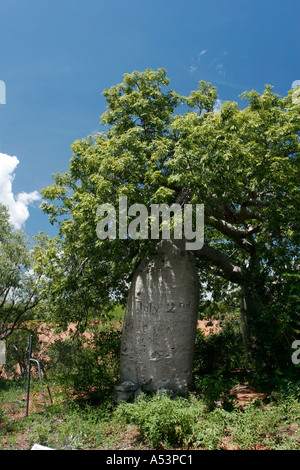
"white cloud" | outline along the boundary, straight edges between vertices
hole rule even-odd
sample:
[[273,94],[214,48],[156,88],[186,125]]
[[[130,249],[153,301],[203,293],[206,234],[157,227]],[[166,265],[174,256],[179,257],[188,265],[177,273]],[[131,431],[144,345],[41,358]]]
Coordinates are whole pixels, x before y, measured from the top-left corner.
[[206,54],[207,50],[205,49],[206,50],[202,50],[198,55],[198,61],[202,55]]
[[224,102],[220,99],[216,99],[215,105],[214,107],[214,111],[217,115],[218,114],[221,112],[221,108]]
[[21,192],[15,196],[13,195],[12,184],[15,174],[15,170],[19,162],[18,158],[15,156],[10,156],[6,154],[0,153],[0,202],[8,207],[8,211],[10,216],[10,220],[16,229],[22,228],[29,216],[28,206],[41,198],[41,197],[38,191],[34,191],[29,193]]
[[197,67],[195,66],[190,66],[190,73],[194,73],[197,69]]

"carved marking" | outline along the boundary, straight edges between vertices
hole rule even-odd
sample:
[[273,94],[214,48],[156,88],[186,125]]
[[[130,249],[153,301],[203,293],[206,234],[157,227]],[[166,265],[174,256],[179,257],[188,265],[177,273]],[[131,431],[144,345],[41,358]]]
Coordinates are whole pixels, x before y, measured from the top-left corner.
[[138,314],[146,314],[157,315],[163,311],[167,314],[183,313],[188,310],[189,312],[191,309],[191,302],[190,300],[186,302],[182,301],[178,302],[174,302],[173,300],[166,302],[165,307],[155,304],[151,301],[146,301],[142,299],[137,299],[136,297],[135,302],[135,312]]
[[179,310],[181,314],[183,310],[190,310],[191,306],[191,302],[189,301],[186,303],[182,301],[175,303],[172,301],[171,301],[167,303],[167,305],[168,309],[166,313],[174,313],[178,310]]
[[173,302],[168,302],[167,305],[168,309],[166,313],[171,313],[171,314],[175,313],[175,303]]
[[140,300],[136,299],[136,307],[135,309],[136,313],[148,313],[157,314],[159,310],[160,307],[153,304],[153,302],[147,302]]

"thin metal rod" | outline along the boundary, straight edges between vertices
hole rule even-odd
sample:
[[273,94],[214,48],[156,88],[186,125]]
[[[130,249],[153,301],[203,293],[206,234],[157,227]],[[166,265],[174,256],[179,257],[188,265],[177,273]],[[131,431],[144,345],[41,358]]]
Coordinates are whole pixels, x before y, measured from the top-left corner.
[[30,384],[31,363],[32,345],[32,334],[30,337],[29,349],[28,368],[27,388],[27,392],[26,409],[26,417],[28,416],[29,402]]
[[41,361],[41,366],[45,380],[46,380],[46,384],[48,392],[50,399],[51,404],[53,404],[52,397],[50,391],[49,384],[48,386],[47,379],[46,372],[45,372],[43,363]]
[[[47,413],[46,408],[46,404],[44,390],[42,376],[42,370],[46,380],[46,376],[44,368],[43,363],[31,357],[32,353],[32,340],[33,336],[31,334],[30,339],[29,351],[28,366],[28,371],[27,390],[26,411],[26,417],[28,416],[29,404],[30,389],[31,367],[31,363],[33,362],[37,364],[41,388],[45,413]],[[48,384],[47,383],[47,387],[51,403],[52,405],[52,399],[50,391]]]
[[38,368],[39,377],[41,385],[42,394],[44,407],[46,413],[46,407],[44,391],[42,378],[41,371],[40,363],[39,361],[35,359],[31,359],[31,361],[36,363]]

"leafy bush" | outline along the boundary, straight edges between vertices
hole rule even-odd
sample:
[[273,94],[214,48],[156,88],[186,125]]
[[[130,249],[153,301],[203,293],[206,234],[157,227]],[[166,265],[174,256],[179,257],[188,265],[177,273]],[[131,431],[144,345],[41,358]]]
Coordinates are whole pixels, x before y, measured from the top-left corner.
[[229,411],[233,410],[235,401],[235,396],[231,394],[231,390],[233,386],[237,383],[237,379],[233,376],[233,377],[223,374],[220,370],[214,374],[206,375],[201,378],[196,378],[195,382],[196,386],[209,410],[213,410],[217,406],[222,406],[225,410]]
[[194,354],[194,374],[198,376],[202,376],[206,374],[210,374],[218,370],[229,371],[243,367],[245,363],[244,353],[241,333],[239,327],[239,322],[234,319],[230,320],[225,320],[222,324],[222,328],[218,333],[210,335],[206,337],[198,329],[197,331]]
[[210,335],[206,337],[198,329],[195,343],[193,373],[194,371],[194,383],[196,391],[200,393],[209,408],[213,409],[220,400],[223,407],[231,411],[234,404],[234,398],[230,393],[231,388],[234,386],[237,380],[233,372],[238,371],[244,368],[246,364],[241,333],[239,327],[239,323],[235,318],[228,320],[224,320],[222,324],[222,328],[218,333]]
[[97,400],[102,399],[110,395],[118,378],[119,370],[119,359],[121,332],[113,325],[104,325],[94,329],[92,333],[87,337],[83,335],[78,335],[62,340],[58,340],[50,347],[49,352],[50,360],[48,366],[52,369],[51,376],[54,381],[62,387],[65,393],[77,396],[90,396]]
[[161,396],[157,395],[149,396],[142,394],[134,403],[120,403],[114,414],[114,418],[137,427],[141,438],[148,441],[148,444],[156,448],[169,448],[178,445],[189,448],[199,448],[207,450],[226,449],[230,448],[239,450],[262,449],[278,450],[283,449],[291,450],[299,448],[299,436],[300,402],[294,398],[264,406],[256,399],[242,410],[234,408],[231,412],[219,407],[210,412],[204,402],[192,394],[186,398],[179,398],[173,399],[166,395]]
[[192,395],[188,398],[178,398],[174,399],[166,394],[160,395],[154,395],[149,397],[142,393],[133,403],[121,403],[116,411],[116,416],[127,423],[132,423],[138,427],[141,438],[146,440],[155,447],[166,447],[171,445],[187,443],[193,430],[193,427],[203,412],[204,408],[204,404],[198,401]]
[[294,399],[278,403],[275,407],[272,403],[265,407],[260,406],[260,403],[254,402],[244,408],[243,412],[228,413],[223,410],[218,410],[223,416],[226,421],[228,434],[230,433],[232,444],[240,450],[257,449],[284,450],[291,450],[299,448],[299,434],[300,402]]
[[27,373],[28,366],[29,348],[29,336],[32,335],[33,337],[33,349],[36,355],[39,352],[40,348],[36,331],[33,324],[32,330],[26,328],[13,331],[10,337],[7,338],[5,342],[6,344],[6,362],[4,368],[5,373],[8,378],[16,379],[20,377],[25,377]]
[[[272,375],[275,373],[287,374],[292,372],[295,368],[291,360],[291,346],[294,340],[300,339],[300,332],[299,328],[300,322],[300,297],[299,293],[300,279],[298,272],[287,272],[283,270],[280,283],[272,283],[270,289],[271,300],[266,299],[262,308],[249,317],[249,328],[252,339],[252,361],[253,365],[261,374],[268,373]],[[294,259],[295,271],[298,263]]]

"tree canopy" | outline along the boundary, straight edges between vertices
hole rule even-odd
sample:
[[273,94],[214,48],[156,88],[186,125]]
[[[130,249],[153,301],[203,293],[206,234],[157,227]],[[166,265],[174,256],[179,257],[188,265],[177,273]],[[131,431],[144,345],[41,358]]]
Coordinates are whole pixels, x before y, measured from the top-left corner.
[[24,322],[30,318],[33,309],[39,302],[39,276],[33,271],[34,263],[33,253],[31,252],[27,238],[23,232],[19,230],[15,231],[9,220],[9,216],[5,206],[0,205],[0,340],[6,339],[16,330],[20,329],[24,326]]
[[245,319],[255,319],[257,342],[259,321],[270,326],[269,334],[290,342],[299,320],[299,312],[296,308],[299,262],[299,136],[300,107],[292,98],[292,90],[284,98],[276,94],[269,84],[262,93],[251,91],[242,94],[246,106],[241,109],[236,102],[225,102],[218,113],[215,109],[217,90],[213,85],[200,80],[198,89],[186,97],[169,89],[169,80],[164,69],[152,70],[124,75],[123,82],[103,91],[108,105],[102,116],[102,123],[108,130],[74,142],[72,146],[73,155],[67,172],[54,174],[54,183],[43,191],[44,200],[42,207],[52,223],[58,223],[59,235],[49,242],[49,250],[43,250],[40,259],[51,280],[51,295],[61,319],[81,321],[87,318],[91,309],[102,310],[114,300],[125,298],[132,273],[137,263],[150,253],[157,241],[125,239],[101,240],[96,236],[97,217],[96,211],[99,204],[110,203],[117,207],[119,196],[127,196],[128,204],[141,203],[148,207],[151,203],[166,204],[204,204],[205,228],[205,242],[203,248],[195,252],[200,279],[207,283],[207,289],[214,290],[220,278],[225,288],[222,293],[225,297],[229,285],[239,286],[243,309],[246,314]]

